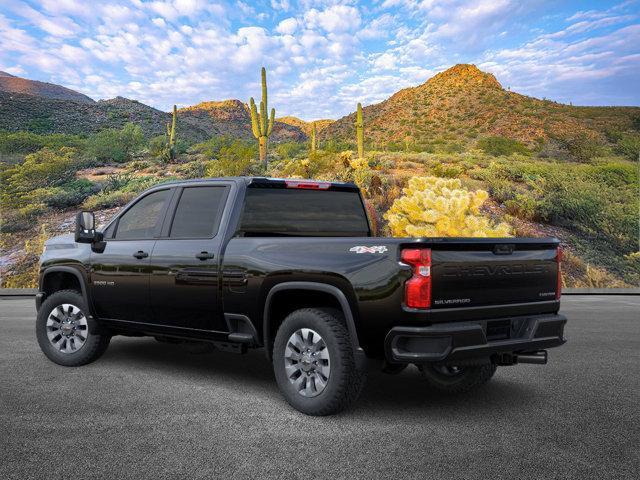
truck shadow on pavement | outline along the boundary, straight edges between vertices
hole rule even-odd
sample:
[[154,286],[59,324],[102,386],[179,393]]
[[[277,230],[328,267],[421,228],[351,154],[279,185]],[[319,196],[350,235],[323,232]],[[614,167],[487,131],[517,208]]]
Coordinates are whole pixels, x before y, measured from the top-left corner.
[[[149,338],[124,339],[115,338],[104,357],[95,365],[113,369],[125,368],[131,373],[138,371],[142,374],[152,372],[165,382],[174,376],[182,381],[189,380],[200,385],[221,386],[232,389],[236,386],[248,394],[263,398],[266,392],[273,400],[285,402],[280,397],[270,364],[267,360],[262,349],[250,351],[243,356],[220,351],[194,352],[188,346],[159,343]],[[518,382],[501,374],[504,369],[500,369],[489,384],[475,391],[458,395],[448,395],[432,390],[422,378],[416,367],[410,366],[400,374],[390,375],[380,372],[378,363],[370,362],[367,382],[354,412],[370,414],[396,412],[415,409],[427,411],[443,410],[460,415],[471,412],[476,415],[486,411],[517,411],[535,402],[540,393],[539,388],[525,380]],[[350,415],[349,411],[341,415]]]

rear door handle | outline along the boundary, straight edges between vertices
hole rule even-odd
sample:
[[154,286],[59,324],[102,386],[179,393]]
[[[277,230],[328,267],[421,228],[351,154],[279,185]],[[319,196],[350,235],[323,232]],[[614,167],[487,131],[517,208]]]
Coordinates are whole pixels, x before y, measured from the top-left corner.
[[195,255],[199,260],[203,260],[212,259],[214,258],[214,255],[215,254],[204,251],[201,252]]
[[138,259],[141,259],[146,258],[150,255],[148,253],[141,250],[133,254],[134,257]]

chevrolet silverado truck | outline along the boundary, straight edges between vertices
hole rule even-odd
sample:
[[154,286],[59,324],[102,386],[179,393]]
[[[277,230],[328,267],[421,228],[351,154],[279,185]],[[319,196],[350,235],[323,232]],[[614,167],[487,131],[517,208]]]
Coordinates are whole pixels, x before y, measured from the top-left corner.
[[94,361],[104,353],[113,335],[146,336],[169,342],[207,342],[224,351],[243,353],[252,348],[263,348],[283,397],[296,409],[311,416],[333,414],[353,404],[363,387],[368,363],[376,363],[389,373],[397,373],[410,364],[416,365],[430,385],[445,392],[464,392],[490,381],[498,366],[547,362],[547,349],[564,344],[565,317],[559,314],[561,287],[561,250],[557,238],[374,238],[359,189],[354,184],[298,180],[244,177],[182,181],[153,187],[125,206],[99,231],[92,212],[78,212],[75,234],[47,240],[40,267],[36,335],[42,351],[52,361],[63,366],[79,366]]

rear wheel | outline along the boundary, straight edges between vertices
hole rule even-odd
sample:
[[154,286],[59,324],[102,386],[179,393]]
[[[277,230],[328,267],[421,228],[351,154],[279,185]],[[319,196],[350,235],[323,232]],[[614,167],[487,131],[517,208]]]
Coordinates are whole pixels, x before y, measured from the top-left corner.
[[430,386],[442,392],[449,393],[463,393],[475,389],[488,382],[493,376],[497,368],[495,364],[487,363],[487,364],[468,366],[453,366],[438,364],[426,364],[419,366],[423,376]]
[[98,332],[94,321],[89,318],[88,311],[83,298],[79,292],[72,290],[64,290],[53,293],[44,301],[39,310],[36,321],[36,336],[40,347],[43,352],[51,361],[64,366],[80,366],[94,361],[104,353],[110,341],[110,336],[104,333]]
[[350,407],[357,399],[365,382],[366,372],[357,366],[354,352],[349,334],[343,322],[342,314],[336,310],[326,309],[307,308],[295,311],[288,315],[278,329],[273,348],[273,366],[276,379],[281,392],[290,405],[303,413],[310,415],[330,415]]

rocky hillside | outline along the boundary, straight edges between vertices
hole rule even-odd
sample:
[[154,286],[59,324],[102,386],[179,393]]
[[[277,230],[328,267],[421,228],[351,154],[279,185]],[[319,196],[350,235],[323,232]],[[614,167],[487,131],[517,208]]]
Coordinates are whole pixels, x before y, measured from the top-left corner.
[[[108,128],[121,128],[127,121],[139,124],[147,137],[164,134],[166,124],[170,119],[171,115],[136,101],[121,97],[89,103],[47,98],[34,95],[0,92],[0,130],[18,131],[25,130],[41,133],[89,134]],[[182,122],[179,126],[179,132],[183,138],[199,141],[208,137],[204,130],[199,130],[197,126]]]
[[[0,76],[0,130],[16,131],[25,130],[40,133],[90,134],[108,128],[120,128],[129,121],[140,126],[147,137],[164,134],[166,123],[170,121],[170,114],[136,101],[120,97],[96,102],[82,94],[61,86],[17,78],[3,72]],[[245,139],[252,139],[250,117],[247,105],[238,100],[205,102],[179,110],[178,137],[193,143],[203,141],[214,135],[225,135]],[[276,142],[307,139],[304,130],[297,126],[276,121],[271,139]]]
[[[526,96],[504,89],[493,75],[480,71],[475,65],[459,64],[433,77],[423,84],[399,91],[383,102],[365,107],[363,111],[366,141],[374,145],[384,145],[392,142],[426,144],[434,141],[453,140],[464,143],[472,143],[480,136],[502,136],[511,138],[532,146],[553,137],[558,138],[580,134],[603,140],[605,129],[628,130],[640,117],[640,107],[575,107]],[[333,138],[354,142],[355,112],[336,121],[321,132],[321,138]]]
[[[253,138],[251,127],[250,113],[247,105],[239,100],[231,100],[203,102],[193,106],[183,108],[178,110],[178,118],[185,119],[191,124],[207,132],[209,137],[214,134],[230,136],[249,140]],[[276,142],[289,141],[302,141],[306,139],[305,132],[299,127],[276,120],[271,139]]]
[[11,75],[5,72],[0,71],[0,92],[12,94],[24,94],[33,95],[44,98],[77,102],[82,103],[94,103],[94,100],[83,94],[59,85],[22,78]]
[[298,128],[302,130],[307,136],[310,135],[312,126],[315,122],[316,127],[316,131],[319,132],[323,130],[335,121],[334,120],[328,119],[324,119],[316,120],[309,122],[305,121],[294,116],[283,116],[275,120]]

